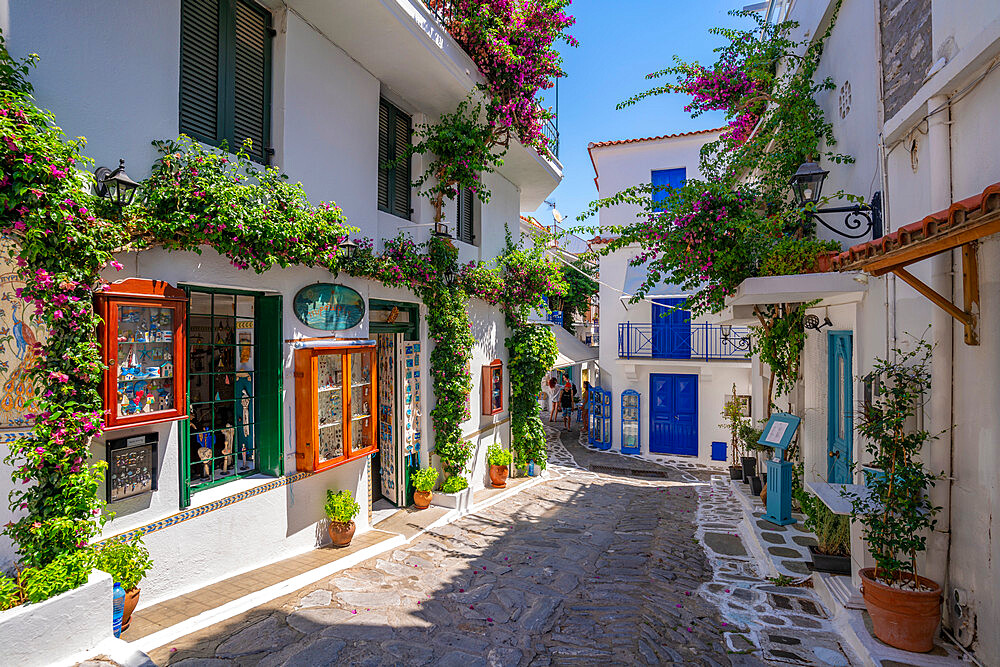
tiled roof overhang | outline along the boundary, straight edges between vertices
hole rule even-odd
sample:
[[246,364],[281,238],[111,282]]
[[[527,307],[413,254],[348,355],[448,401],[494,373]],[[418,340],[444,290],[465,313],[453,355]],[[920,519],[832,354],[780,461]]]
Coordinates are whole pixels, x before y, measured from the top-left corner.
[[1000,182],[986,187],[982,193],[954,203],[949,208],[930,215],[919,221],[907,225],[884,237],[856,245],[834,258],[832,268],[839,271],[862,270],[877,277],[938,254],[1000,232]]

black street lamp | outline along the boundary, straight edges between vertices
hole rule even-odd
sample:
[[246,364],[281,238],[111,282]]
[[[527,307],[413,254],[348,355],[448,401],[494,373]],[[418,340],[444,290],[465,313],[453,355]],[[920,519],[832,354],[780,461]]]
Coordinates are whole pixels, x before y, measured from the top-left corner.
[[106,167],[99,167],[94,173],[96,184],[96,191],[99,196],[110,199],[120,209],[132,203],[139,184],[132,179],[125,173],[124,164],[124,159],[120,159],[119,167],[112,171]]
[[[838,235],[851,239],[865,238],[870,232],[873,239],[881,238],[883,234],[881,203],[881,192],[875,192],[870,204],[855,204],[850,206],[832,207],[805,211],[805,213]],[[791,178],[790,183],[796,203],[800,207],[817,204],[820,200],[823,183],[829,172],[824,170],[815,162],[810,160],[802,164]],[[819,214],[845,213],[844,225],[848,231],[843,231],[827,223]]]
[[822,328],[832,326],[832,322],[827,315],[821,323],[817,315],[811,313],[804,316],[803,321],[803,325],[805,329],[811,329],[817,331],[821,331]]
[[750,338],[749,334],[733,337],[732,334],[733,325],[720,325],[721,335],[721,339],[723,343],[731,345],[735,350],[749,350],[750,346]]
[[351,241],[348,236],[345,240],[338,244],[337,249],[337,256],[341,258],[349,260],[353,259],[356,255],[358,247],[357,244]]

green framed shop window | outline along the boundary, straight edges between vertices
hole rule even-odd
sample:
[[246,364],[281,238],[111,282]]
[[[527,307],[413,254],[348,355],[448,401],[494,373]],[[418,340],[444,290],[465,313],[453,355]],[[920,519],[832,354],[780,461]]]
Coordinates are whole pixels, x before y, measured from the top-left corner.
[[180,450],[181,504],[187,507],[192,493],[250,475],[260,473],[277,476],[283,474],[283,445],[281,415],[282,376],[281,371],[281,297],[245,291],[183,286],[189,298],[186,343],[187,356],[188,418],[181,430]]
[[265,164],[269,155],[271,99],[272,18],[270,12],[249,0],[181,0],[180,85],[180,131],[202,142],[216,146],[226,143],[230,151],[237,151],[246,139],[252,140],[250,158]]
[[411,216],[411,167],[409,159],[403,159],[411,143],[411,116],[385,100],[381,98],[379,114],[378,173],[378,209],[409,220]]

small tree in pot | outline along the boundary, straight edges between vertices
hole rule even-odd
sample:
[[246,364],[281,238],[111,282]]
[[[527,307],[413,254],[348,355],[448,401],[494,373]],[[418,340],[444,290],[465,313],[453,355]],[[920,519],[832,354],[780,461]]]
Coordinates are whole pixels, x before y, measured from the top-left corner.
[[417,471],[411,474],[411,482],[414,486],[414,504],[419,509],[426,509],[430,505],[433,495],[432,493],[438,477],[438,470],[432,467],[428,467]]
[[95,568],[111,575],[114,582],[119,585],[125,593],[121,627],[121,631],[127,630],[130,624],[131,616],[138,602],[140,591],[138,584],[153,566],[149,553],[138,537],[133,542],[109,542],[102,545],[95,551]]
[[861,410],[858,430],[867,439],[866,450],[873,458],[873,464],[886,474],[869,480],[869,493],[864,496],[850,494],[853,518],[861,522],[868,550],[876,563],[876,567],[862,569],[863,595],[877,637],[888,644],[904,650],[923,652],[931,650],[940,619],[941,589],[939,584],[917,574],[917,555],[926,550],[926,533],[936,525],[934,514],[940,509],[932,505],[927,493],[938,477],[926,471],[918,456],[923,444],[934,437],[924,429],[912,427],[911,420],[929,392],[931,345],[921,339],[910,352],[894,349],[894,361],[876,360],[874,371],[877,387],[872,401]]
[[747,420],[743,415],[743,407],[736,392],[736,385],[734,384],[731,399],[724,404],[722,415],[725,420],[719,427],[730,430],[731,436],[732,464],[729,468],[731,480],[743,480],[743,470],[740,459],[740,455],[742,451],[741,442],[741,433],[747,424]]
[[510,451],[503,448],[500,444],[494,443],[489,446],[487,450],[487,458],[489,466],[489,473],[492,485],[496,488],[505,488],[507,479],[509,472],[509,467],[512,461],[512,456]]
[[360,506],[354,499],[352,493],[348,490],[343,490],[336,492],[328,490],[324,509],[329,521],[328,530],[333,546],[340,547],[350,546],[356,527],[354,519],[360,511]]

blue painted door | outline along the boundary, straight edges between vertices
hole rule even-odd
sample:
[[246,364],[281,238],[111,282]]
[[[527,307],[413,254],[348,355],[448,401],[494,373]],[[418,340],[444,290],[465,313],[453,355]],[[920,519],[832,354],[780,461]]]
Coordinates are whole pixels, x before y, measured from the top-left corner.
[[[684,185],[686,178],[686,169],[682,167],[681,168],[654,170],[651,173],[651,180],[653,188],[652,195],[652,200],[654,204],[658,204],[667,198],[669,192],[663,187],[678,188]],[[658,211],[663,210],[663,206],[658,206],[654,209]]]
[[689,359],[691,355],[691,340],[690,311],[683,309],[686,299],[682,297],[655,299],[651,307],[652,314],[651,331],[652,358]]
[[851,479],[853,436],[853,381],[852,358],[852,331],[830,331],[828,335],[828,356],[829,360],[828,373],[828,482],[838,484],[850,483]]
[[650,452],[655,453],[696,456],[698,452],[698,376],[693,374],[654,374],[650,374]]

